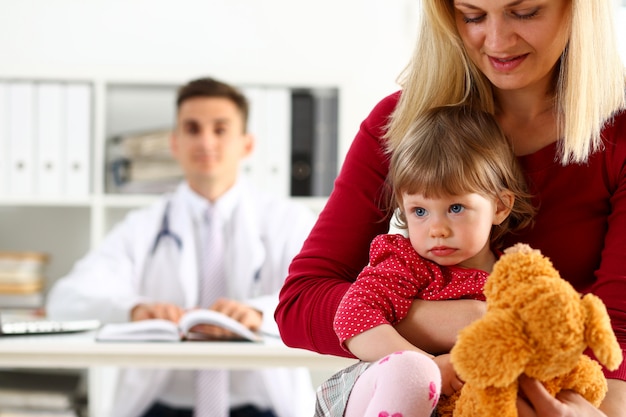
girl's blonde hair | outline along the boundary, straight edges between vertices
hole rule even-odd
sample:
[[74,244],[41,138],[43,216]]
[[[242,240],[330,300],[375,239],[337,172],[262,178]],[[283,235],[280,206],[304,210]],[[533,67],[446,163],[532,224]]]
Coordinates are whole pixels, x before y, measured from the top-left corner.
[[444,106],[428,110],[414,120],[405,137],[391,153],[388,181],[392,191],[391,208],[397,212],[399,227],[406,228],[406,214],[402,210],[403,194],[421,194],[428,198],[475,193],[506,204],[500,197],[507,189],[515,196],[511,212],[506,220],[492,229],[491,244],[496,247],[506,233],[515,232],[530,225],[535,211],[530,200],[522,174],[511,146],[492,115],[483,111],[473,109],[468,106]]
[[[563,164],[585,162],[592,153],[602,148],[601,131],[604,125],[617,111],[626,108],[626,73],[618,52],[613,26],[612,0],[571,0],[571,32],[568,44],[562,54],[558,66],[558,74],[554,77],[555,104],[558,121],[560,159]],[[406,134],[416,116],[435,106],[465,103],[470,103],[490,113],[494,114],[494,101],[491,83],[468,57],[456,27],[453,0],[423,0],[423,13],[418,41],[411,61],[398,79],[403,91],[397,107],[392,116],[387,134],[390,145],[395,146]]]

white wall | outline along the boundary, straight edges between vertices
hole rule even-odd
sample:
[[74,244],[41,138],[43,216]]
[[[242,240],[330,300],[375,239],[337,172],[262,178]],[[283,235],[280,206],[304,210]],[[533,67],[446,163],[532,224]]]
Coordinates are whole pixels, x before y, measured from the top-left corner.
[[[380,98],[398,88],[394,81],[408,60],[415,40],[420,0],[44,0],[0,0],[0,77],[98,78],[125,81],[182,82],[195,76],[210,75],[235,83],[252,83],[336,86],[341,87],[340,108],[340,157],[344,155],[361,121]],[[616,19],[622,58],[626,61],[626,0],[613,0],[618,7]]]
[[344,154],[361,121],[380,98],[396,89],[395,79],[408,60],[415,37],[418,4],[415,0],[39,0],[0,0],[0,77],[100,78],[108,80],[182,82],[195,76],[210,75],[235,83],[340,86],[340,155]]

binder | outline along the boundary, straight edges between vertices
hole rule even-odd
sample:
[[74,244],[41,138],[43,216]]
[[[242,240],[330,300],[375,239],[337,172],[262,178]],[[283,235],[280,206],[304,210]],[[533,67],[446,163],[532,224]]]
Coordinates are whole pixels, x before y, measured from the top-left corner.
[[8,153],[9,157],[8,194],[22,196],[34,194],[34,128],[35,124],[34,115],[34,84],[29,82],[9,82],[8,89]]
[[264,142],[266,138],[265,125],[266,117],[265,113],[266,107],[264,103],[265,93],[263,88],[259,87],[242,87],[241,90],[248,100],[249,106],[248,124],[247,127],[248,132],[253,135],[255,142],[252,154],[242,162],[241,169],[241,174],[252,184],[262,189],[266,189],[267,178],[264,172]]
[[332,190],[337,171],[338,119],[338,93],[336,89],[297,89],[292,91],[292,122],[291,143],[292,147],[291,158],[291,196],[328,196]]
[[251,156],[242,163],[242,174],[254,185],[270,193],[283,197],[289,197],[289,157],[291,150],[291,90],[286,87],[244,87],[240,88],[247,98],[249,103],[248,131],[255,137],[255,146]]
[[314,119],[315,107],[314,99],[309,90],[293,90],[292,95],[292,141],[291,164],[291,173],[290,192],[292,196],[312,196],[313,169],[314,127],[315,123]]
[[64,127],[64,108],[65,104],[64,97],[64,86],[59,83],[41,83],[36,86],[37,105],[36,116],[37,122],[35,144],[36,153],[35,180],[35,190],[37,195],[48,196],[58,196],[62,194],[62,158]]
[[5,82],[0,82],[0,196],[7,194],[8,190],[9,165],[8,148],[8,89]]
[[266,151],[265,155],[267,166],[267,188],[269,192],[279,196],[288,197],[290,194],[290,166],[291,144],[291,91],[287,88],[274,87],[266,89],[266,103],[267,125],[266,129],[267,135],[263,144]]
[[312,196],[329,196],[333,188],[335,179],[338,171],[338,162],[337,158],[338,150],[338,93],[336,89],[329,88],[325,89],[321,88],[314,91],[314,95],[316,104],[314,133],[315,137],[315,143],[313,159],[313,169]]
[[92,115],[91,108],[92,103],[91,96],[91,85],[84,83],[70,83],[65,86],[65,142],[63,148],[65,155],[63,162],[63,169],[64,191],[65,195],[77,197],[89,196],[91,135],[91,119]]

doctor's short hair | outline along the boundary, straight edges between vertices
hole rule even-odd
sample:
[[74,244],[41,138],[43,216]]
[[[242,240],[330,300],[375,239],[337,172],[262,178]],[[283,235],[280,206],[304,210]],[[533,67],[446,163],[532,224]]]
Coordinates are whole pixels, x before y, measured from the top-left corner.
[[242,116],[244,129],[247,133],[249,110],[249,102],[245,95],[236,87],[210,77],[205,77],[189,81],[178,89],[176,104],[178,110],[186,100],[198,97],[213,98],[225,98],[231,100],[239,110]]
[[407,228],[406,215],[403,211],[403,194],[420,194],[429,199],[473,193],[497,200],[506,189],[513,193],[514,200],[510,215],[499,225],[492,227],[491,242],[496,249],[505,234],[515,232],[531,225],[535,211],[522,172],[510,143],[491,114],[465,105],[455,105],[432,108],[416,119],[402,141],[393,148],[389,147],[390,157],[390,168],[387,180],[391,189],[391,208],[398,214],[397,223],[400,228]]

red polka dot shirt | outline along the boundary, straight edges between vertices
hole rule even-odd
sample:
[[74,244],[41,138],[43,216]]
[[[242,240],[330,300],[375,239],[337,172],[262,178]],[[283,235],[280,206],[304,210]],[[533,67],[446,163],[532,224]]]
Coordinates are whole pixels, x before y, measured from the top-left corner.
[[483,288],[489,273],[484,271],[453,266],[443,267],[418,255],[407,237],[397,234],[378,235],[371,244],[369,264],[362,271],[342,299],[335,316],[334,329],[345,350],[345,340],[381,324],[396,324],[406,316],[413,300],[417,298],[427,300],[471,299],[484,300]]

